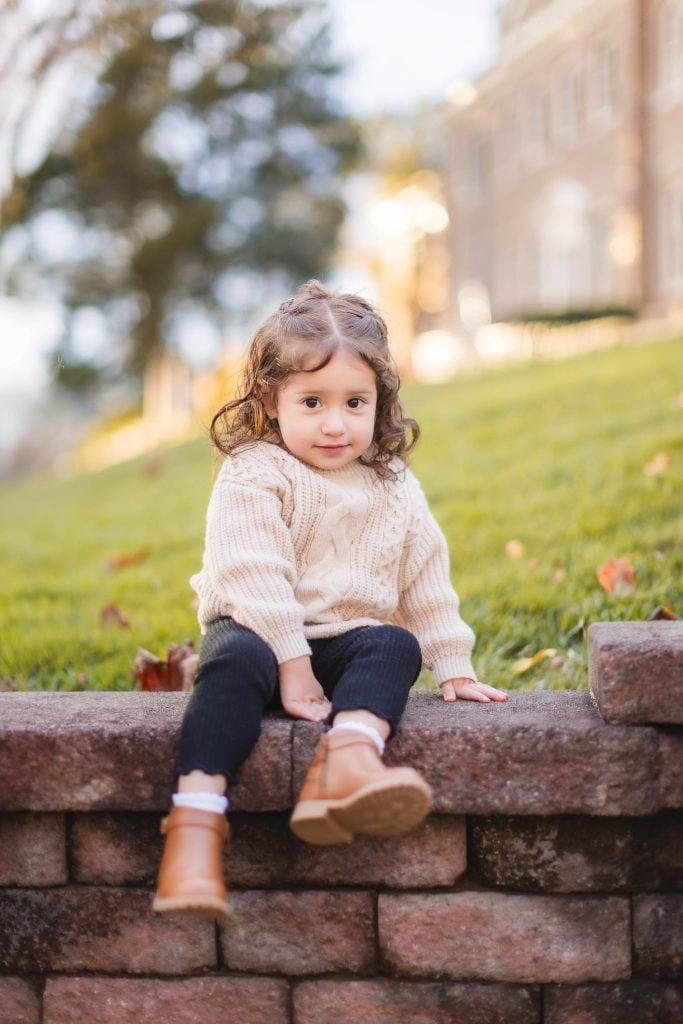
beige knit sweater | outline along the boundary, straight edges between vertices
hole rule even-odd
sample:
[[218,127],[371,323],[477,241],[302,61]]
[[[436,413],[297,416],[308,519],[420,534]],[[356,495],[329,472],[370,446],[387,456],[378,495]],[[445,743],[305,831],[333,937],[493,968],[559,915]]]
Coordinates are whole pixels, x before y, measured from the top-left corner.
[[362,625],[372,626],[391,621],[411,631],[420,642],[424,661],[439,683],[456,676],[477,679],[469,659],[475,636],[459,615],[459,600],[450,583],[447,545],[414,475],[396,462],[401,471],[397,480],[382,481],[372,469],[358,461],[338,470],[321,470],[308,466],[275,444],[260,442],[225,459],[209,502],[203,568],[189,580],[199,597],[198,617],[203,631],[217,617],[231,616],[266,640],[280,662],[311,653],[308,640],[333,636]]

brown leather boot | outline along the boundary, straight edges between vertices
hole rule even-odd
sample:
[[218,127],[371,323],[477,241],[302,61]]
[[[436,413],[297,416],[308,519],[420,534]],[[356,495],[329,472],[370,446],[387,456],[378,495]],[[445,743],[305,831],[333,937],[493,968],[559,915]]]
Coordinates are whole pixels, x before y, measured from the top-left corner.
[[350,842],[356,834],[371,836],[391,836],[406,832],[421,822],[431,809],[432,793],[429,786],[417,771],[407,767],[387,768],[382,762],[377,749],[371,738],[363,733],[345,730],[324,735],[320,740],[297,803],[290,820],[290,828],[301,840],[317,845]]
[[228,837],[228,822],[222,814],[192,808],[175,806],[161,824],[161,831],[166,837],[153,909],[158,912],[184,912],[211,918],[223,918],[230,912],[222,869],[222,851]]

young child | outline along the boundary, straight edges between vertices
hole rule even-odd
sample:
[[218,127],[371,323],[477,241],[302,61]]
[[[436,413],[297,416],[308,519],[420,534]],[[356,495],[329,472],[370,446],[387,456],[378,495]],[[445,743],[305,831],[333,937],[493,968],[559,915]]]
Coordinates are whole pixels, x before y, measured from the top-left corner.
[[422,663],[430,666],[446,700],[501,701],[508,696],[478,681],[469,659],[475,636],[459,616],[459,600],[450,583],[447,545],[417,482],[402,460],[418,437],[417,423],[405,417],[398,396],[399,380],[388,349],[386,324],[360,296],[333,294],[312,280],[264,321],[251,340],[238,399],[228,402],[214,417],[210,436],[226,456],[209,502],[203,569],[190,580],[199,597],[198,615],[203,634],[200,667],[181,728],[178,791],[162,828],[166,838],[154,909],[224,916],[228,910],[220,855],[228,834],[226,793],[258,739],[263,711],[280,707],[291,717],[327,723],[289,824],[299,838],[314,845],[347,842],[357,835],[388,836],[405,832],[422,821],[431,808],[431,790],[419,773],[408,767],[385,768],[381,758],[386,742],[395,732]]

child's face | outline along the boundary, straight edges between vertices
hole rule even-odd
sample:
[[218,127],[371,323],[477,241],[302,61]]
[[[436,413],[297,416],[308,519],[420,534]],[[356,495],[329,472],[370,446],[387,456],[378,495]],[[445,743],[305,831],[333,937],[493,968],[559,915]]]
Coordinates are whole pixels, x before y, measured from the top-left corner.
[[334,354],[327,365],[317,371],[293,373],[278,391],[276,401],[265,403],[268,416],[277,418],[282,439],[288,450],[303,462],[320,469],[338,469],[354,461],[370,447],[373,439],[377,398],[376,374],[365,361],[355,354],[341,349]]

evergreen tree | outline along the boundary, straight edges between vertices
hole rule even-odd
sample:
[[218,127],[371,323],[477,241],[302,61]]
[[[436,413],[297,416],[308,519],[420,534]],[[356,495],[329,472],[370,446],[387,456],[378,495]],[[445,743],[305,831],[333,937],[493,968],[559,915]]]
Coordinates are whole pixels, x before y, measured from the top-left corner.
[[[2,207],[6,243],[11,241],[14,289],[20,293],[51,280],[70,314],[92,307],[104,314],[113,349],[125,367],[139,374],[154,353],[168,345],[174,319],[192,307],[217,316],[229,301],[231,283],[255,272],[290,284],[325,271],[344,213],[340,192],[341,177],[353,164],[358,148],[358,129],[336,109],[330,86],[341,67],[331,59],[328,22],[324,3],[245,0],[117,0],[116,17],[94,21],[89,32],[100,66],[97,77],[82,87],[83,101],[74,104],[61,132],[33,172],[16,177]],[[63,364],[69,372],[68,330]],[[50,245],[50,232],[61,245]]]

